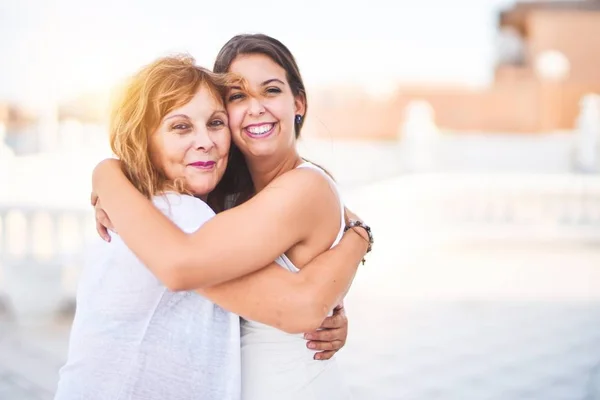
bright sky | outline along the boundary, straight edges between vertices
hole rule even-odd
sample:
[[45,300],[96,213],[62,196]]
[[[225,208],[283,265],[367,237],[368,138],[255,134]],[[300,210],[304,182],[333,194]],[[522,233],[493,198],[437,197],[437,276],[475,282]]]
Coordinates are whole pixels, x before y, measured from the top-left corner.
[[10,99],[35,105],[54,97],[61,99],[86,91],[106,91],[120,79],[156,57],[175,51],[188,51],[203,65],[210,68],[220,47],[234,34],[244,32],[262,32],[278,38],[288,46],[296,56],[308,86],[327,84],[352,84],[370,87],[385,87],[401,81],[483,84],[489,81],[492,71],[497,11],[514,0],[305,0],[296,2],[269,0],[129,0],[5,0],[0,5],[0,54],[2,58],[0,80],[0,99]]

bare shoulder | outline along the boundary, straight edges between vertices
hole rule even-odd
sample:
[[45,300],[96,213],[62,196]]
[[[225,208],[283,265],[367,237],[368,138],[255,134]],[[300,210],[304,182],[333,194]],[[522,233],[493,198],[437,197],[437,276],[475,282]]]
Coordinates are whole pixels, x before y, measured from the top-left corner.
[[296,168],[287,172],[271,182],[265,189],[283,188],[292,193],[296,194],[300,193],[311,198],[321,198],[325,199],[330,196],[337,197],[334,186],[327,177],[323,173],[311,168]]
[[339,201],[337,192],[332,182],[322,173],[311,168],[296,168],[282,175],[274,180],[262,191],[256,196],[256,200],[261,201],[259,197],[263,196],[264,204],[270,204],[271,209],[274,207],[287,209],[288,212],[308,218],[314,222],[314,218],[321,218],[334,212],[333,215],[337,215],[335,211],[339,209]]
[[[312,241],[316,235],[326,235],[339,229],[338,221],[340,214],[340,205],[335,187],[323,174],[318,171],[306,168],[297,168],[287,172],[276,178],[249,200],[236,207],[221,213],[214,219],[239,232],[256,236],[256,232],[260,230],[262,237],[268,237],[279,246],[273,259],[302,242]],[[250,221],[258,221],[259,228],[255,228],[256,223],[246,223]],[[331,226],[331,230],[322,229],[326,226]],[[314,228],[319,225],[319,229]]]

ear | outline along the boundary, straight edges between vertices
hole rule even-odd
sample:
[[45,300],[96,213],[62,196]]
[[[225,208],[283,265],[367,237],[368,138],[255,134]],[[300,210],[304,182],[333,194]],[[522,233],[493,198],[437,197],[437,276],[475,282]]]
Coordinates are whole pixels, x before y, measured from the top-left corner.
[[295,114],[305,116],[306,112],[306,98],[304,94],[300,94],[300,95],[295,96],[294,101]]

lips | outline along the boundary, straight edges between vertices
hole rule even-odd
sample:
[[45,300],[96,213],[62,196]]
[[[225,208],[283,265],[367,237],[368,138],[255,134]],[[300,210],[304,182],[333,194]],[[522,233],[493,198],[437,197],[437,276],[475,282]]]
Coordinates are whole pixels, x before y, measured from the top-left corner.
[[247,135],[253,138],[263,138],[268,136],[274,131],[275,123],[263,123],[259,124],[253,124],[245,127],[244,130]]
[[216,165],[216,162],[214,161],[196,161],[198,162],[190,163],[189,166],[190,166],[201,169],[210,169]]

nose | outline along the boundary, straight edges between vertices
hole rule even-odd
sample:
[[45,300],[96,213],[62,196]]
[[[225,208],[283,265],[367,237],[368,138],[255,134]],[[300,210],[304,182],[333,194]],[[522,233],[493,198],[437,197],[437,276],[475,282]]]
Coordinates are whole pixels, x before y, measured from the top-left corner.
[[203,127],[196,130],[193,137],[194,142],[193,143],[194,148],[201,151],[208,152],[215,146],[215,144],[210,135],[207,128]]
[[251,97],[250,100],[248,113],[252,116],[259,116],[265,113],[265,109],[262,103],[259,99],[255,97]]

